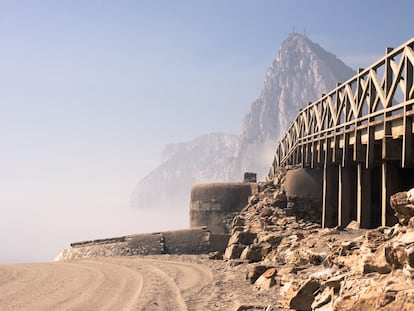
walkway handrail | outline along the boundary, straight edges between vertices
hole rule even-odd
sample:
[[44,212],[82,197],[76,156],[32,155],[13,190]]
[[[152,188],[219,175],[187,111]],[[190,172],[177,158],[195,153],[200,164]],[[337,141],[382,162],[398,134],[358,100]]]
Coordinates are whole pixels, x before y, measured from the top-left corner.
[[414,102],[413,72],[414,62],[414,38],[394,49],[387,48],[385,56],[366,69],[359,69],[357,74],[326,94],[322,94],[321,98],[301,109],[277,147],[274,162],[269,177],[274,174],[276,167],[291,164],[298,164],[292,157],[299,147],[312,142],[321,141],[349,131],[354,131],[371,126],[377,122],[388,122],[393,116],[402,114],[411,115]]

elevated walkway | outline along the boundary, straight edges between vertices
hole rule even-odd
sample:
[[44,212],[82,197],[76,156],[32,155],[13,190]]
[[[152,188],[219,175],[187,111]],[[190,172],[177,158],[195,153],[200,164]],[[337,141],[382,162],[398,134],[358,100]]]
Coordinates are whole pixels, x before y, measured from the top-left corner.
[[300,111],[283,138],[278,144],[273,164],[268,176],[272,179],[279,166],[299,165],[312,168],[323,167],[323,196],[322,225],[328,227],[338,225],[345,225],[351,220],[356,220],[364,227],[374,227],[380,225],[390,225],[396,222],[389,203],[390,194],[407,189],[414,185],[413,153],[414,113],[413,109],[414,99],[413,73],[414,57],[414,38],[395,49],[387,48],[385,56],[368,68],[358,70],[357,74],[317,100]]

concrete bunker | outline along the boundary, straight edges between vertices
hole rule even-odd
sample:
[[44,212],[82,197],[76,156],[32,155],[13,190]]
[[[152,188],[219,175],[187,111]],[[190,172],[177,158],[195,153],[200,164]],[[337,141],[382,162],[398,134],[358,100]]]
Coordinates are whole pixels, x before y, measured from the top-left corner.
[[322,193],[323,171],[319,169],[299,168],[286,170],[286,175],[283,184],[283,190],[285,191],[288,202],[288,205],[293,206],[292,211],[299,219],[308,219],[308,220],[320,223],[321,221],[322,205]]
[[193,186],[191,191],[190,212],[190,228],[205,226],[214,234],[230,234],[231,222],[233,218],[240,210],[248,204],[248,198],[257,190],[257,184],[248,182],[236,182],[232,183],[216,183],[200,184]]

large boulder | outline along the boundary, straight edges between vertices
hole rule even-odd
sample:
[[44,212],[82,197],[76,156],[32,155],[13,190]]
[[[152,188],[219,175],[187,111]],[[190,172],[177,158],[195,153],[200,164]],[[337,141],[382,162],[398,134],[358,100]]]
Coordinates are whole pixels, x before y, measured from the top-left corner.
[[392,250],[390,246],[385,244],[383,244],[376,250],[375,254],[368,257],[364,260],[363,272],[366,273],[377,272],[381,274],[391,273],[393,267],[390,262],[390,259]]
[[294,294],[289,303],[289,308],[297,310],[312,310],[312,304],[314,301],[316,293],[320,286],[318,280],[310,278],[312,279],[307,280],[300,286],[298,291]]
[[390,197],[390,206],[395,210],[395,215],[398,219],[401,224],[406,225],[408,224],[411,217],[414,217],[414,188],[406,192],[399,192],[395,194]]

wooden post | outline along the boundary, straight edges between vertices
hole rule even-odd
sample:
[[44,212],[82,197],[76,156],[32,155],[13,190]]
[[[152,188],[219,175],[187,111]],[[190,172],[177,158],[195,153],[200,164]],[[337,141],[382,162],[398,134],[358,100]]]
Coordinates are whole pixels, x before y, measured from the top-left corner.
[[370,228],[371,208],[371,174],[369,169],[366,169],[362,163],[358,163],[357,166],[357,222],[360,224],[361,228]]
[[343,169],[342,165],[338,165],[338,224],[339,226],[343,226],[345,224],[342,222],[343,210],[343,202],[342,200],[344,192],[343,186],[344,182],[343,177]]
[[327,201],[327,189],[328,185],[327,176],[327,163],[324,164],[323,179],[323,195],[322,202],[323,200],[322,209],[322,217],[321,222],[322,228],[325,228],[326,226],[326,219]]
[[[404,108],[403,129],[402,155],[401,165],[404,168],[412,165],[412,155],[413,157],[412,150],[413,149],[412,142],[412,117],[407,117],[407,113],[412,109],[412,105],[405,104]],[[411,99],[410,94],[413,84],[413,74],[414,72],[413,65],[408,57],[406,55],[405,64],[405,80],[404,78],[405,86],[405,90],[404,99],[407,103]]]
[[381,177],[382,185],[381,190],[382,188],[381,195],[381,224],[382,226],[386,226],[386,217],[387,203],[388,205],[387,198],[387,162],[383,160],[381,168]]
[[412,118],[406,116],[406,108],[405,106],[405,111],[403,119],[403,131],[402,152],[402,159],[401,164],[402,168],[406,168],[412,164],[412,155],[413,157],[412,151],[413,147],[412,142]]

